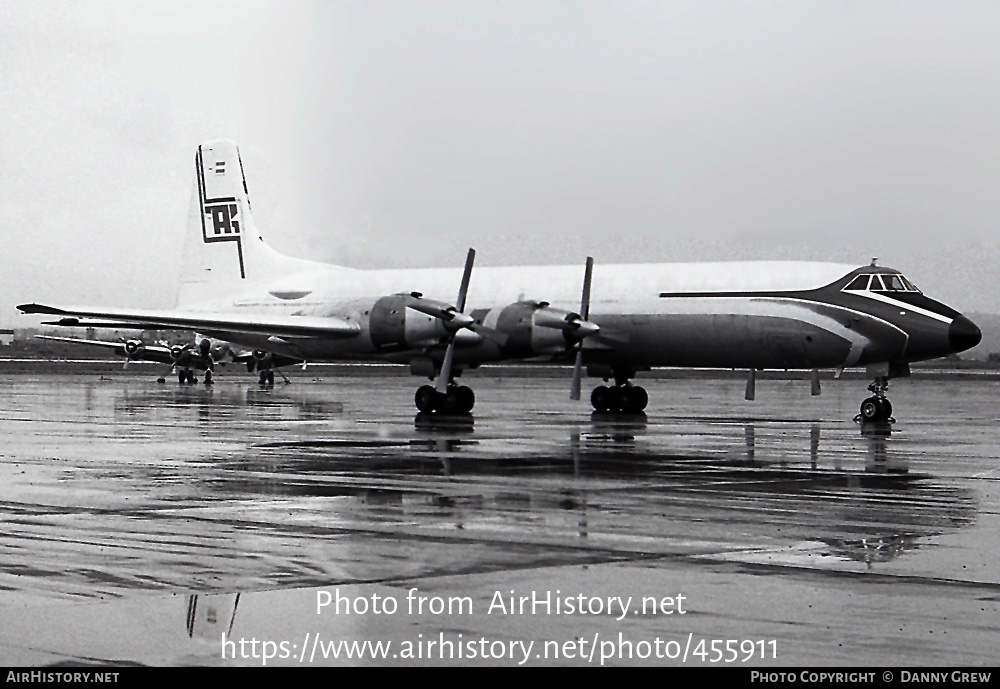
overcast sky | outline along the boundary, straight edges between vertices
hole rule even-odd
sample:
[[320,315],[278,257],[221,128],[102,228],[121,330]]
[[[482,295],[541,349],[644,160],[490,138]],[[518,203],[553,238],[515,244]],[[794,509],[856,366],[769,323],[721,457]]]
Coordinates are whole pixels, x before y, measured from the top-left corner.
[[771,2],[529,0],[269,1],[0,0],[0,230],[5,258],[0,276],[0,325],[26,325],[12,307],[21,301],[171,307],[193,179],[193,152],[200,141],[224,137],[239,141],[258,227],[277,249],[354,267],[461,265],[469,245],[478,248],[477,264],[580,263],[589,253],[599,262],[801,259],[867,264],[872,256],[901,270],[927,293],[963,311],[1000,311],[1000,1]]

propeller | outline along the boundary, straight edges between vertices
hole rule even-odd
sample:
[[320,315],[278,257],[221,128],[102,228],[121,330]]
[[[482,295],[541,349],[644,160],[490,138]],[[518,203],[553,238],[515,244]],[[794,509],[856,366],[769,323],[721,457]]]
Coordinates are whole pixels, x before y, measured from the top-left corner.
[[448,385],[451,381],[451,374],[456,343],[455,333],[462,327],[472,328],[475,323],[474,319],[464,313],[468,289],[476,251],[470,247],[467,257],[463,274],[454,309],[450,323],[459,322],[448,341],[447,347],[438,378],[435,384],[436,391],[442,394],[446,393]]
[[587,257],[581,302],[580,317],[578,324],[577,336],[580,338],[576,345],[576,356],[571,386],[570,399],[578,401],[581,396],[583,365],[583,338],[595,334],[599,329],[597,325],[590,322],[589,317],[591,288],[593,268],[593,257]]
[[144,342],[140,339],[127,339],[120,338],[123,344],[123,348],[125,353],[125,360],[123,366],[123,370],[127,369],[132,357],[139,353],[144,348]]
[[193,345],[187,345],[175,344],[170,347],[170,354],[172,361],[171,368],[171,372],[174,372],[180,363],[182,358],[185,354]]
[[[508,338],[506,334],[477,322],[473,317],[462,312],[464,307],[462,307],[424,298],[420,292],[412,292],[407,295],[406,307],[416,311],[441,320],[446,330],[454,333],[464,328],[504,346]],[[471,256],[474,257],[474,250],[470,249]]]

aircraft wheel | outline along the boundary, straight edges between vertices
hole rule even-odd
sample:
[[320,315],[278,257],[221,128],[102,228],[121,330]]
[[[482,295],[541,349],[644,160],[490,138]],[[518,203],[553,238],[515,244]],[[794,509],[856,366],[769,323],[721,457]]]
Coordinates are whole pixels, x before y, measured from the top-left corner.
[[475,404],[475,395],[472,389],[467,386],[461,386],[456,389],[456,391],[458,398],[458,411],[461,413],[470,413]]
[[206,386],[212,384],[213,380],[213,376],[212,372],[209,370],[205,372],[204,382]]
[[178,377],[178,382],[179,384],[183,384],[186,382],[187,378],[186,372],[182,371],[178,371],[177,375]]
[[460,412],[460,398],[457,386],[449,386],[447,390],[444,394],[437,394],[437,401],[436,405],[437,411],[447,414],[455,414]]
[[274,384],[274,373],[272,369],[268,369],[266,373],[266,380],[267,384],[272,385]]
[[195,376],[194,372],[188,370],[187,375],[187,381],[189,384],[193,384],[197,382],[196,376]]
[[648,395],[644,388],[640,386],[622,388],[620,393],[621,399],[621,410],[626,413],[636,414],[642,412],[646,407],[648,403]]
[[162,384],[163,383],[167,382],[166,381],[165,377],[159,377],[158,379],[157,377],[157,382]]
[[860,412],[862,421],[867,422],[876,422],[882,420],[883,406],[877,397],[871,397],[866,399],[861,403]]
[[267,382],[266,370],[260,370],[258,376],[259,384],[264,386]]
[[420,386],[415,394],[415,404],[419,412],[429,413],[434,411],[437,394],[433,386],[427,385]]
[[622,411],[626,388],[615,386],[613,387],[608,387],[608,411],[614,413],[618,413]]
[[598,386],[592,391],[591,398],[592,405],[597,412],[606,412],[609,410],[610,400],[610,393],[611,389],[605,386]]
[[893,409],[891,402],[886,398],[882,398],[883,416],[883,420],[887,420],[891,418]]

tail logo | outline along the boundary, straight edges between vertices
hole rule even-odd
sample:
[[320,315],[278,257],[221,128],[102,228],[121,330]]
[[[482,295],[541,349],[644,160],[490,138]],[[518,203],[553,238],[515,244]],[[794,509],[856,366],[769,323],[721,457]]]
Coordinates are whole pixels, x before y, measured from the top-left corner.
[[[200,147],[196,159],[196,168],[202,214],[201,219],[203,234],[203,241],[207,244],[219,242],[235,242],[237,246],[241,278],[246,279],[242,247],[240,213],[241,205],[235,196],[207,198],[205,171],[203,164],[202,152]],[[215,175],[225,175],[224,162],[216,162],[214,168]]]
[[238,214],[238,207],[234,199],[204,199],[204,212],[206,216],[210,216],[214,232],[210,237],[206,232],[205,242],[222,241],[233,239],[238,239],[240,232],[240,226],[239,221],[235,219]]

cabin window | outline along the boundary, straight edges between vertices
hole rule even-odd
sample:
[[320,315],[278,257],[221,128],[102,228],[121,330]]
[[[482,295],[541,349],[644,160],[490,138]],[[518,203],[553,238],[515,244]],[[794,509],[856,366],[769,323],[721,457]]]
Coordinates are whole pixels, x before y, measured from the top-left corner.
[[868,290],[873,291],[886,291],[883,285],[879,275],[872,275],[872,280]]

